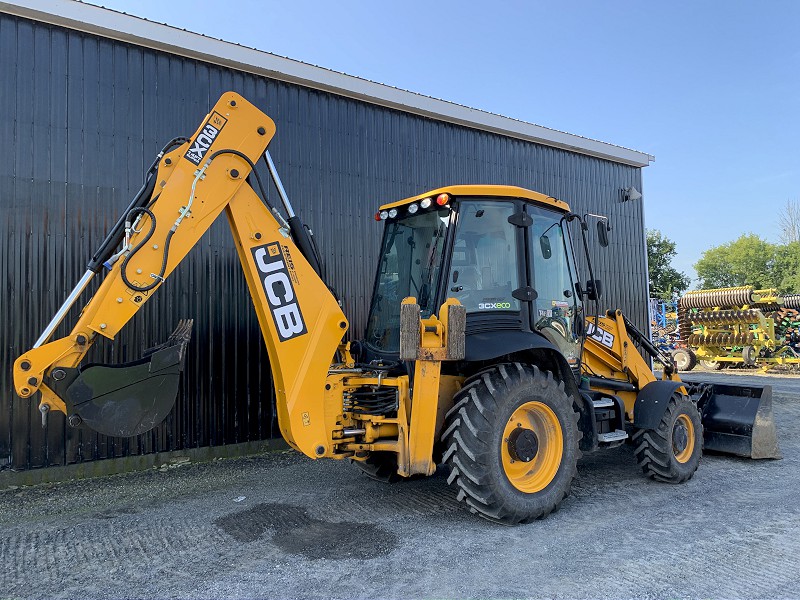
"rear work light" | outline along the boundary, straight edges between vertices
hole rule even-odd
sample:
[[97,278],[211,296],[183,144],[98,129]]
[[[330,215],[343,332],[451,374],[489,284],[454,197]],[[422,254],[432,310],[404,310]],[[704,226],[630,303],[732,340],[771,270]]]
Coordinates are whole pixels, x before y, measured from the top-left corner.
[[426,209],[430,207],[432,203],[432,199],[430,198],[424,198],[420,203],[421,208]]

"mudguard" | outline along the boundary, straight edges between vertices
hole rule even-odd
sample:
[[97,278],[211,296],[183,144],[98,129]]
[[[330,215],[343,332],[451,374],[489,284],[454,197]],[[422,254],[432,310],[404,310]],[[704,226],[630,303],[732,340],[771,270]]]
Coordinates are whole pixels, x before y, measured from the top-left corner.
[[684,386],[684,382],[657,380],[647,384],[638,393],[634,408],[633,420],[636,427],[643,429],[653,429],[657,428],[672,396],[676,390]]
[[522,351],[540,349],[549,350],[561,355],[560,349],[542,335],[534,332],[500,330],[476,333],[466,332],[466,353],[465,360],[471,362],[491,360],[500,356]]

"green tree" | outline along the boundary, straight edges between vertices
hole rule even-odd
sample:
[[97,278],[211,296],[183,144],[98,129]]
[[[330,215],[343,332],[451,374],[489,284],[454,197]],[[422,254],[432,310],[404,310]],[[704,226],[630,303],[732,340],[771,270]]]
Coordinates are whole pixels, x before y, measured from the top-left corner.
[[776,250],[776,254],[774,266],[775,279],[778,287],[782,293],[800,293],[800,241],[796,241],[784,245],[778,246]]
[[651,292],[654,296],[665,299],[669,299],[675,294],[680,295],[690,285],[690,278],[684,273],[678,271],[670,265],[676,253],[676,244],[657,230],[647,230],[646,234],[649,275],[649,283]]
[[[777,266],[780,247],[772,244],[753,234],[744,234],[735,241],[707,249],[695,265],[696,270],[701,281],[701,289],[750,285],[757,289],[764,288],[780,287],[783,275],[779,275]],[[792,257],[786,253],[786,261]]]

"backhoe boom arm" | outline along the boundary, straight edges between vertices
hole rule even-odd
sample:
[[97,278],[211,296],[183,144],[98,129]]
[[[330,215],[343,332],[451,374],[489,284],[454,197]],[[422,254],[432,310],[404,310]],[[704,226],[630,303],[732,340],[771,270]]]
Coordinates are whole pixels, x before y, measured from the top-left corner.
[[[325,412],[323,391],[328,368],[349,325],[334,297],[319,275],[317,262],[294,214],[292,226],[263,202],[245,181],[276,131],[269,117],[234,92],[223,95],[192,137],[161,157],[150,195],[128,207],[122,248],[104,261],[109,270],[67,337],[46,342],[50,332],[45,331],[37,344],[14,363],[14,383],[19,396],[28,397],[41,390],[40,410],[62,410],[74,425],[82,420],[100,432],[115,435],[135,435],[155,426],[165,416],[162,392],[173,389],[169,407],[174,403],[181,363],[192,323],[183,323],[166,344],[150,353],[146,358],[120,367],[78,366],[98,336],[112,339],[162,284],[220,214],[225,210],[269,354],[275,384],[280,428],[288,443],[310,456],[317,457],[332,453],[330,433],[334,428]],[[87,282],[82,281],[69,300],[75,300]],[[277,179],[281,196],[286,195]],[[298,248],[297,237],[305,252]]]

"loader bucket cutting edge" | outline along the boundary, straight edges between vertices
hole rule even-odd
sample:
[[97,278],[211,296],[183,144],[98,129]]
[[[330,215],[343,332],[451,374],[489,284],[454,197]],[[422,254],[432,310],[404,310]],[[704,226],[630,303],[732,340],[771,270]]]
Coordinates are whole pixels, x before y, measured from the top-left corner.
[[701,412],[704,431],[704,449],[729,454],[755,459],[782,458],[778,447],[772,402],[772,386],[740,386],[717,384],[705,384],[711,387],[711,393],[705,400],[701,400]]
[[132,437],[153,429],[166,418],[176,401],[185,353],[185,348],[191,336],[192,320],[182,320],[166,342],[145,352],[145,356],[139,360],[118,365],[91,364],[81,368],[77,376],[67,388],[64,399],[70,411],[70,415],[75,414],[90,428],[102,434],[120,437]]

